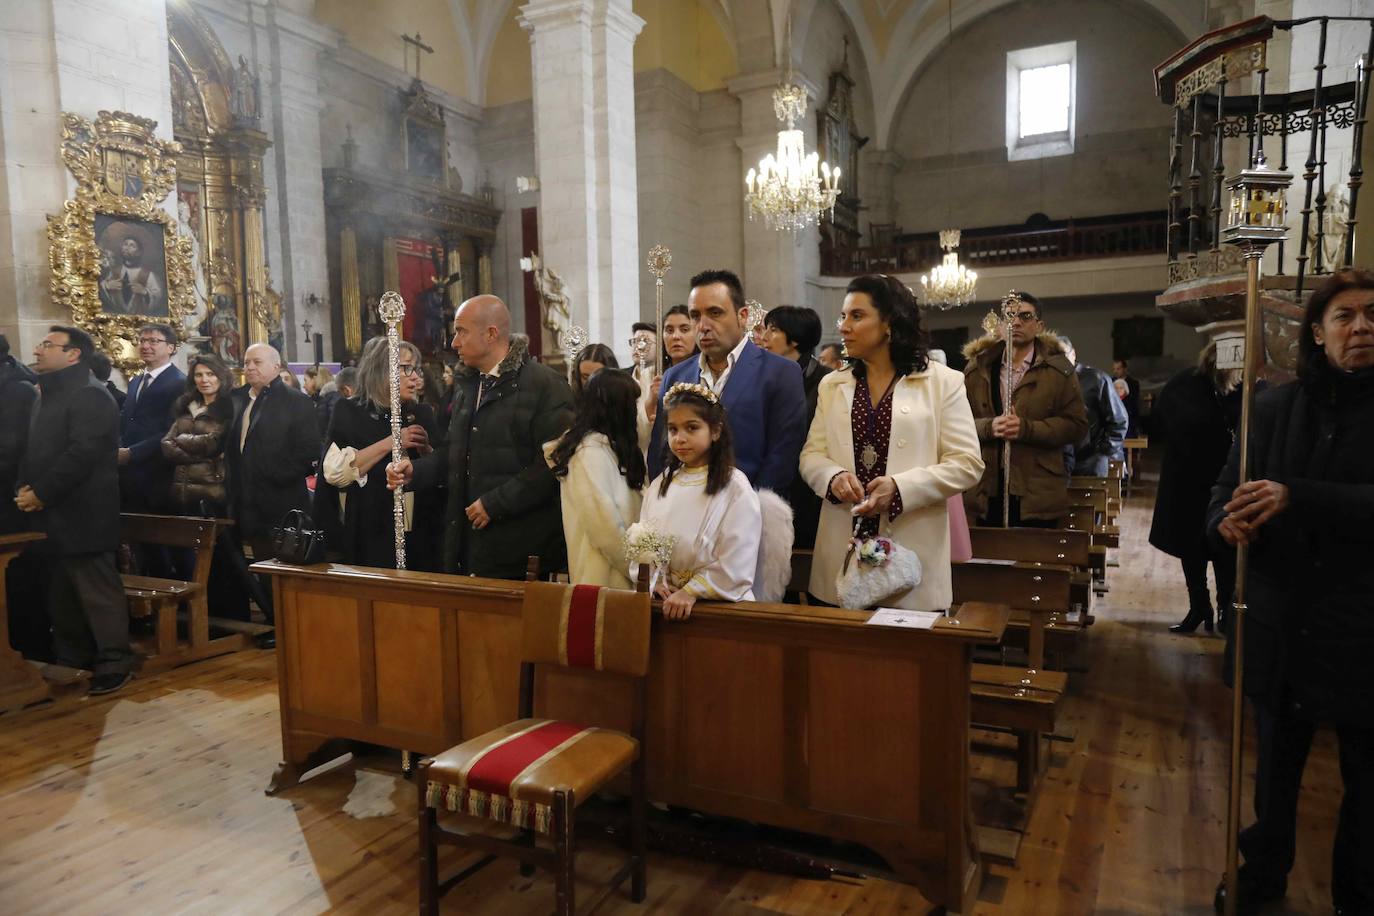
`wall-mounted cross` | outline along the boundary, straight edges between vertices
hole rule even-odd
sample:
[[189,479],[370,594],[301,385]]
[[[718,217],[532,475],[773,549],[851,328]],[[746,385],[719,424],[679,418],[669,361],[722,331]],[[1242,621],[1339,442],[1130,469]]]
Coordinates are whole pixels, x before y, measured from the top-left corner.
[[[434,48],[424,43],[418,30],[414,36],[406,35],[401,36],[404,43],[415,48],[415,78],[420,80],[421,59],[420,55],[422,51],[430,54],[434,53]],[[405,60],[403,66],[408,71],[410,54],[408,48],[405,50]]]
[[309,342],[312,340],[311,332],[313,327],[310,321],[308,319],[302,322],[302,326],[305,334],[306,341]]

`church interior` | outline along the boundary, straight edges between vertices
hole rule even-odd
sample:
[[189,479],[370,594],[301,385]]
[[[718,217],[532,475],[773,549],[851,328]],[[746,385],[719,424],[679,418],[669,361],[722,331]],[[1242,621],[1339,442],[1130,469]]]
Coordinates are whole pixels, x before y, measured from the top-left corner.
[[[1286,575],[1273,566],[1374,541],[1374,464],[1331,464],[1343,499],[1372,513],[1333,539],[1279,550],[1274,535],[1239,538],[1216,516],[1268,467],[1265,396],[1309,380],[1311,351],[1334,334],[1312,303],[1369,293],[1374,233],[1361,230],[1374,0],[6,0],[0,17],[0,336],[37,392],[3,445],[0,471],[22,514],[0,515],[0,912],[10,913],[1374,913],[1374,723],[1368,710],[1309,719],[1242,696],[1237,671],[1260,672],[1246,636],[1277,642],[1264,604]],[[695,466],[678,452],[676,405],[692,395],[726,416],[747,362],[797,311],[819,320],[819,338],[789,352],[805,373],[828,348],[849,365],[848,405],[884,368],[860,353],[855,298],[887,281],[915,305],[926,386],[943,378],[971,439],[968,477],[894,469],[901,454],[929,446],[930,465],[950,469],[964,430],[911,403],[896,369],[878,466],[860,455],[861,415],[825,435],[829,378],[810,388],[786,472],[820,513],[802,542],[798,509],[789,580],[771,601],[707,592],[678,620],[649,567],[672,579],[666,554],[633,560],[633,528],[614,535],[641,580],[590,599],[490,497],[467,504],[419,491],[428,445],[402,444],[402,394],[441,427],[428,433],[455,481],[459,455],[476,478],[480,440],[456,433],[466,377],[474,413],[507,361],[491,368],[459,344],[466,314],[499,310],[490,323],[583,416],[604,365],[643,386],[636,490],[657,494],[656,447],[668,462],[662,491]],[[128,501],[125,438],[108,465],[119,479],[117,569],[133,648],[132,679],[96,691],[101,663],[48,653],[37,457],[69,348],[101,351],[122,424],[157,382],[149,347],[167,345],[197,423],[202,366],[221,366],[236,389],[220,478],[230,501],[220,512]],[[312,535],[273,518],[271,553],[234,506],[248,473],[253,412],[285,384],[321,402],[322,386],[355,371],[360,421],[378,424],[370,475],[360,462],[338,484],[328,451],[334,424],[322,421],[306,478],[317,515],[321,489],[337,483],[345,532],[290,560],[281,533]],[[836,578],[820,546],[844,476],[898,482],[869,534],[837,532],[852,553],[934,518],[943,547],[913,549],[949,596],[936,604],[862,605],[817,595]],[[1034,522],[1014,457],[1040,445],[999,392],[1022,392],[1048,346],[1063,368],[1096,450],[1100,414],[1121,418],[1085,471],[1077,439],[1040,449],[1036,473],[1056,483],[1054,523]],[[1295,717],[1317,724],[1298,762],[1286,879],[1257,875],[1274,729]],[[556,737],[506,790],[478,789],[474,772],[520,742],[461,750],[499,728],[579,722],[573,738]],[[516,573],[443,565],[446,528],[506,522]],[[626,744],[601,781],[517,798],[519,781],[585,747],[567,766]],[[743,336],[717,370],[702,289],[729,285]],[[1326,522],[1297,479],[1278,486],[1277,509],[1294,544]],[[1374,591],[1340,591],[1342,612],[1362,622],[1328,640],[1374,651]],[[539,454],[574,564],[568,459]],[[376,507],[373,540],[391,568],[336,551]],[[1214,463],[1185,497],[1180,471],[1220,434]],[[762,571],[770,529],[768,500],[755,500],[751,547]],[[680,304],[691,354],[681,365],[669,353],[670,311]],[[751,431],[734,430],[734,472],[761,489],[750,466]],[[215,609],[226,576],[243,581],[241,619]],[[1352,316],[1354,348],[1374,346],[1374,313]],[[1159,533],[1192,516],[1188,559]],[[286,379],[256,383],[254,354],[269,353]],[[1179,395],[1176,380],[1217,379],[1202,395]],[[420,545],[422,502],[434,517],[429,545]]]

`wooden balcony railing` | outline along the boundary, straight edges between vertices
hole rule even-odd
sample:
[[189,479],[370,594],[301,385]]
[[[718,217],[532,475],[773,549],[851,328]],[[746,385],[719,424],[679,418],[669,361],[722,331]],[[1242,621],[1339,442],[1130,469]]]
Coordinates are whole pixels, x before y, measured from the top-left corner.
[[[959,261],[977,271],[992,266],[1008,266],[1166,253],[1168,237],[1168,215],[1163,211],[1046,222],[1031,226],[963,230],[959,251]],[[942,255],[937,232],[898,236],[891,245],[861,246],[850,250],[822,245],[822,271],[829,276],[853,276],[878,272],[903,273],[925,272],[940,262]]]

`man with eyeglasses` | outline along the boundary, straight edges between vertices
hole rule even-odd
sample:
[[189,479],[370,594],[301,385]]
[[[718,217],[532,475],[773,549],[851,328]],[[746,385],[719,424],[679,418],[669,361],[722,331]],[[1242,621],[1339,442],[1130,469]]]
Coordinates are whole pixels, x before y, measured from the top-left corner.
[[161,440],[170,427],[172,403],[185,389],[185,374],[171,362],[178,345],[177,333],[167,324],[149,324],[139,329],[137,341],[139,356],[144,368],[130,379],[120,419],[121,498],[125,511],[160,512],[167,508],[172,468],[162,455]]
[[[1003,302],[1003,311],[1011,316],[1012,353],[1008,387],[1004,362],[1005,340],[993,333],[972,342],[966,349],[966,388],[980,440],[986,469],[979,485],[965,494],[966,512],[984,526],[1001,527],[1004,479],[1010,484],[1010,526],[1056,528],[1068,512],[1068,480],[1062,450],[1087,438],[1089,425],[1073,362],[1067,358],[1059,341],[1045,329],[1039,300],[1028,292],[1012,292]],[[1010,468],[1002,468],[1003,443],[1012,441]]]
[[122,688],[130,679],[133,660],[128,631],[128,608],[115,560],[121,537],[116,457],[119,417],[114,401],[85,364],[95,347],[89,335],[74,327],[54,326],[33,352],[40,393],[30,425],[29,438],[19,470],[14,504],[46,538],[32,548],[46,560],[48,579],[48,611],[51,617],[55,660],[62,665],[91,670],[90,694],[105,694]]

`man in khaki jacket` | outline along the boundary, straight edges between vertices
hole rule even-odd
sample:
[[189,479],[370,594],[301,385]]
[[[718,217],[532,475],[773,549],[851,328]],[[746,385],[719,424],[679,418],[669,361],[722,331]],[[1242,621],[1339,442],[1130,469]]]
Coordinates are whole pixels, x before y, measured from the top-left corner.
[[984,526],[1002,526],[1002,444],[1011,439],[1010,488],[1010,524],[1014,527],[1057,527],[1068,512],[1067,480],[1063,459],[1063,447],[1083,441],[1090,427],[1073,363],[1067,359],[1057,339],[1045,330],[1039,301],[1029,293],[1019,292],[1008,297],[1014,318],[1012,328],[1012,411],[1003,410],[1003,340],[991,335],[972,341],[966,348],[966,391],[972,409],[986,467],[980,483],[964,495],[968,516]]

